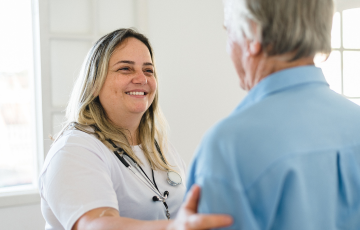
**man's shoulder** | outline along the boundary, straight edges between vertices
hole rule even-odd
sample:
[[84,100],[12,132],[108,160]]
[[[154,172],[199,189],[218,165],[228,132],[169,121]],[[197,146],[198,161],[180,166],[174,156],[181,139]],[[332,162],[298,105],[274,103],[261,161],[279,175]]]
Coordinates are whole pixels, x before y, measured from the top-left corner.
[[266,115],[266,108],[261,105],[254,105],[249,108],[239,111],[235,110],[229,115],[223,119],[218,122],[209,129],[204,137],[206,140],[207,138],[214,139],[212,138],[221,139],[227,139],[235,135],[239,138],[241,138],[241,133],[247,133],[252,132],[259,128],[264,127],[264,123],[265,124],[271,120]]
[[[349,136],[350,132],[354,138],[360,136],[360,106],[329,90],[319,95],[313,94],[311,98],[303,98],[303,93],[293,92],[288,92],[284,95],[277,94],[266,98],[244,109],[236,109],[230,115],[213,126],[205,135],[201,146],[210,145],[213,149],[217,145],[226,146],[226,150],[231,151],[231,148],[251,151],[253,153],[262,152],[266,149],[279,149],[279,152],[287,152],[295,147],[310,148],[314,146],[310,145],[320,136],[325,137],[328,141],[319,141],[313,145],[327,144],[332,145],[341,145],[346,144],[352,140],[344,141],[338,136]],[[333,139],[333,143],[328,143]]]

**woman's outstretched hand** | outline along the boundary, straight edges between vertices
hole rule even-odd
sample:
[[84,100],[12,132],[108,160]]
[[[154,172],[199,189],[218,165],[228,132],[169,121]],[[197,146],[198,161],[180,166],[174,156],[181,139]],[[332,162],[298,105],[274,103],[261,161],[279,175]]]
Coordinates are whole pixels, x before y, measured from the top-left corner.
[[183,205],[182,205],[176,218],[167,228],[167,230],[190,230],[195,229],[202,230],[215,228],[224,227],[228,226],[232,224],[232,218],[227,215],[203,214],[197,214],[198,203],[200,196],[200,188],[198,185],[194,185],[190,190]]

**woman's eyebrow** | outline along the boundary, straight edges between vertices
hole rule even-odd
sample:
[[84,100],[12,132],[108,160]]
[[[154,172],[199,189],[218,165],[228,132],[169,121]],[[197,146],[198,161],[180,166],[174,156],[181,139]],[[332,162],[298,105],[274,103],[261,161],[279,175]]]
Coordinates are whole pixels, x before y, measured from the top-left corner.
[[153,64],[149,62],[145,62],[145,63],[142,64],[144,65],[148,65],[153,66]]
[[126,60],[122,60],[117,62],[112,66],[114,66],[121,63],[125,63],[134,65],[136,63],[133,61]]
[[[136,63],[133,61],[126,60],[122,60],[117,62],[112,66],[114,66],[121,63],[125,63],[134,65]],[[145,66],[149,65],[152,66],[154,65],[150,62],[146,62],[142,64]]]

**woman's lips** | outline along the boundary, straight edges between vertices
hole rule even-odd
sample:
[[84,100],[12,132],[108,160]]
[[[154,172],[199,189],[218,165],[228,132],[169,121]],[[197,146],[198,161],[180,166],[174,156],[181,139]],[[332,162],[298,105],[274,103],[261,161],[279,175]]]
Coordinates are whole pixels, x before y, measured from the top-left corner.
[[131,95],[141,95],[139,96],[147,95],[147,93],[142,91],[133,91],[131,92],[126,92],[126,94]]

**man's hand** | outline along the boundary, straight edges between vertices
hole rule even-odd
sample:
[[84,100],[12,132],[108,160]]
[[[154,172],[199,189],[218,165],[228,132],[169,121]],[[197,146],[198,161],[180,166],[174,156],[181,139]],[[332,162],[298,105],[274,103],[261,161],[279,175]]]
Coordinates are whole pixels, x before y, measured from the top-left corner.
[[228,226],[232,224],[232,219],[230,216],[226,215],[197,214],[198,203],[200,196],[200,188],[198,185],[194,185],[190,190],[187,196],[185,201],[181,207],[178,214],[176,219],[167,227],[167,230],[190,230],[195,229],[202,230]]

